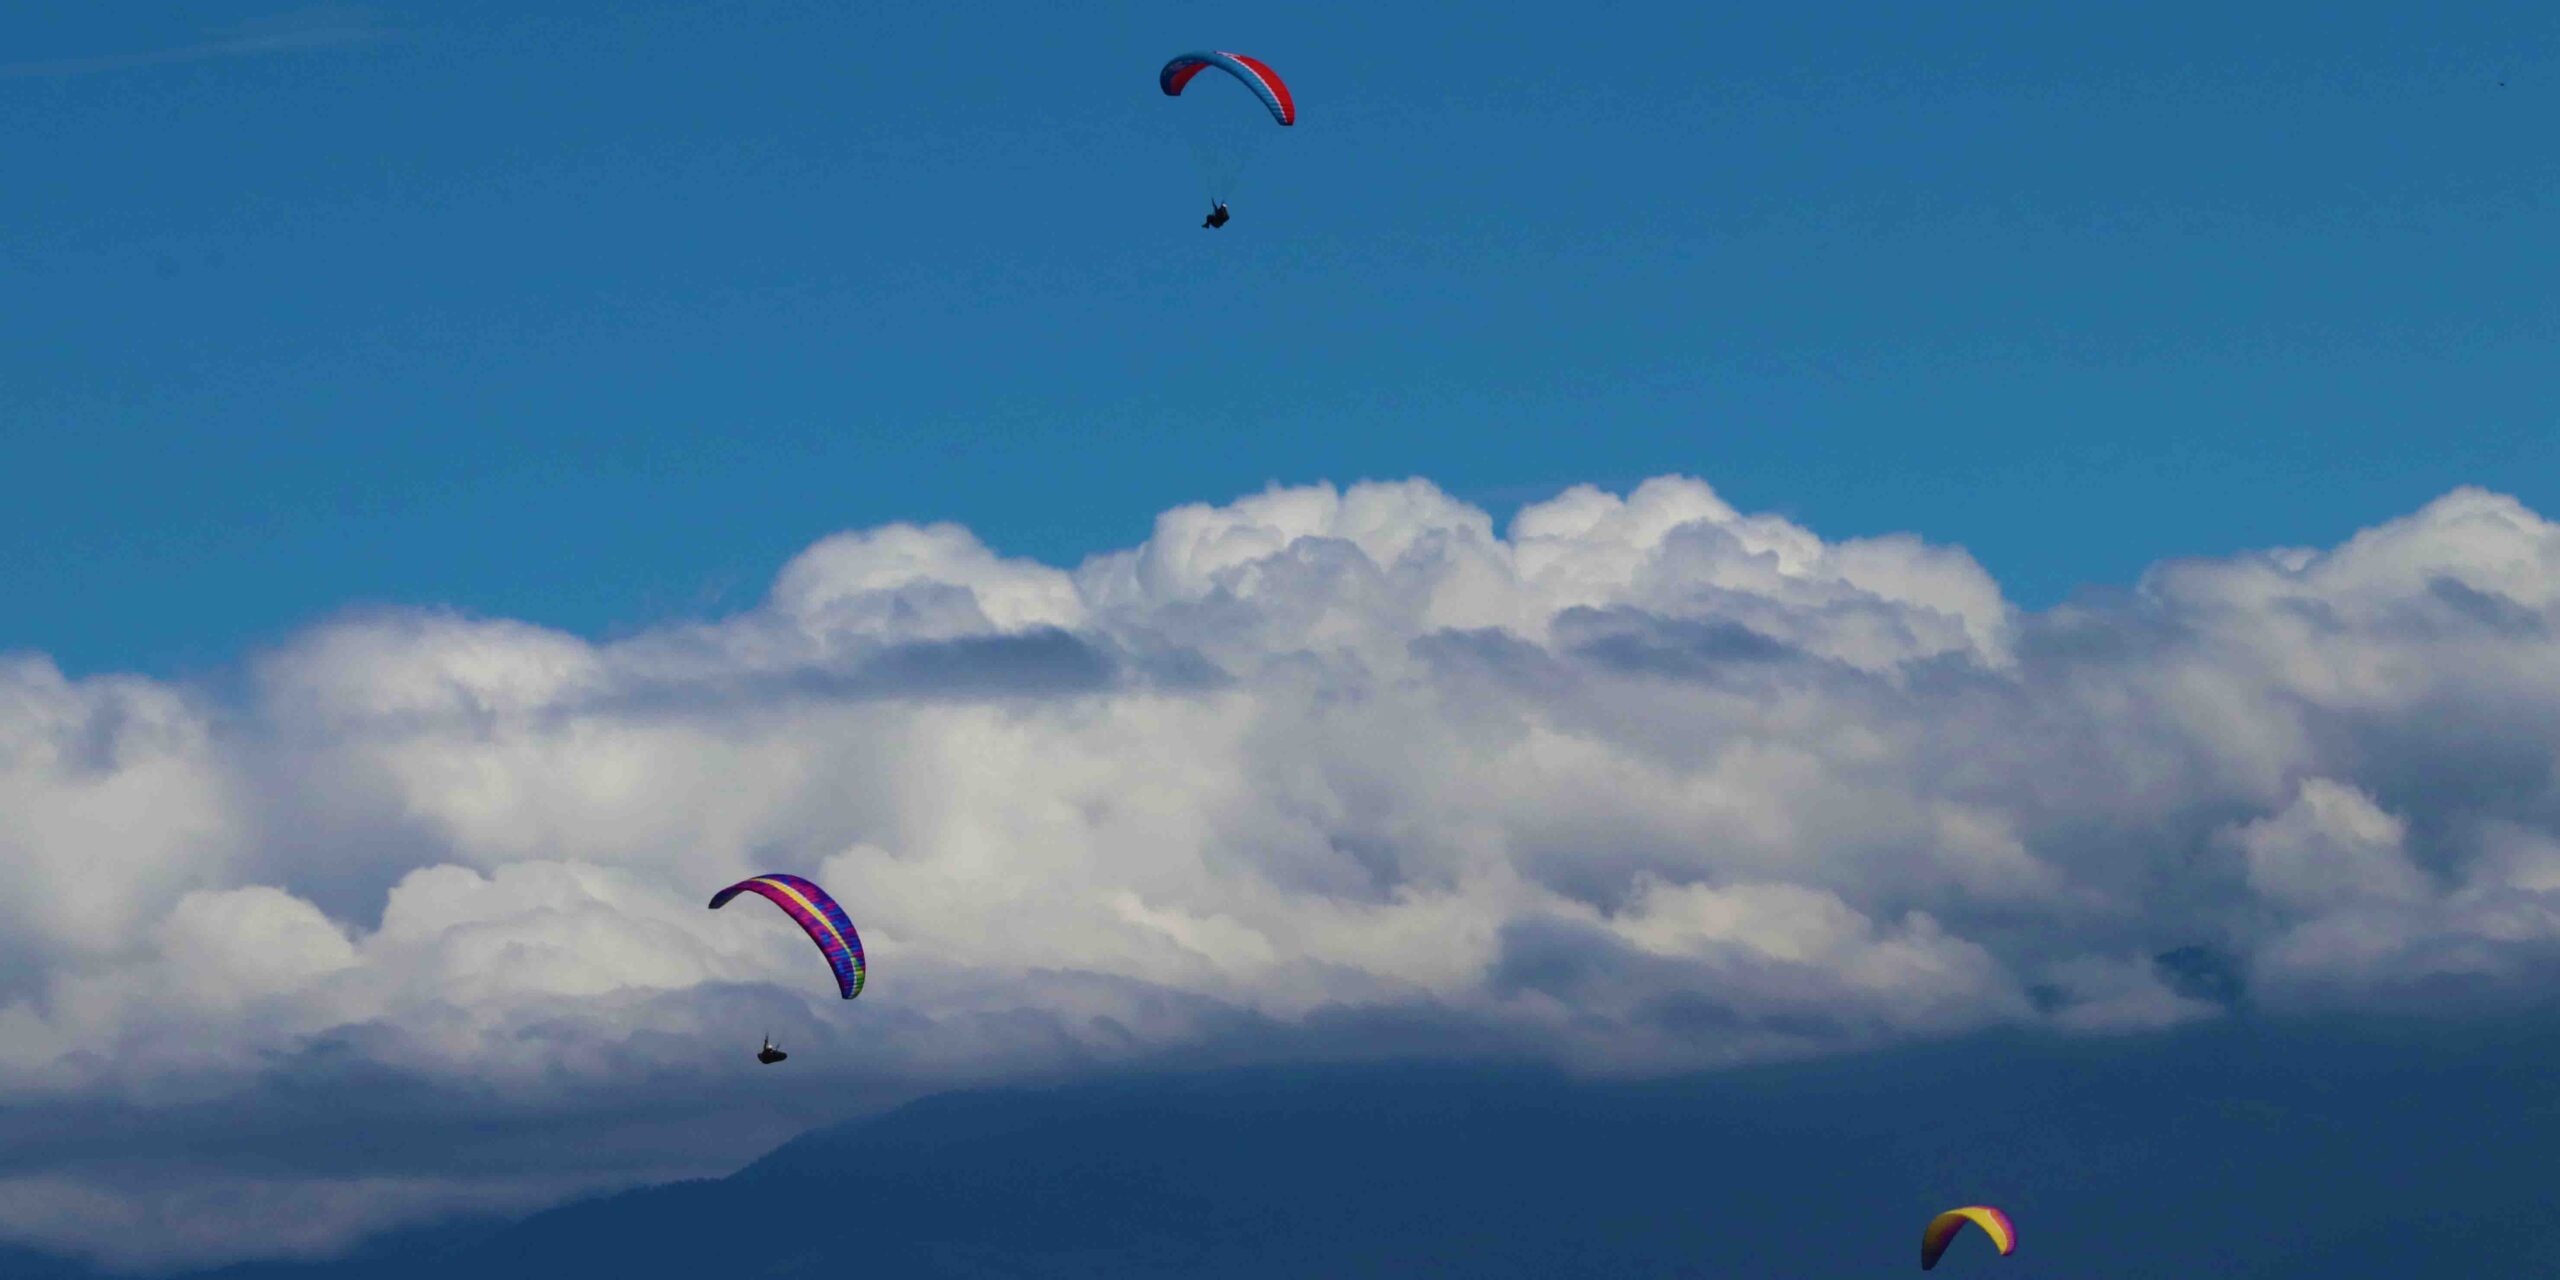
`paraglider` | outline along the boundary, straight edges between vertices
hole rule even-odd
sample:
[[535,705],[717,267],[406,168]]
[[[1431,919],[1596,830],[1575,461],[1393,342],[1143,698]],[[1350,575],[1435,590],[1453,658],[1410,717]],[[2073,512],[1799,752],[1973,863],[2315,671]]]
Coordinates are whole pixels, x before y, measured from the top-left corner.
[[[1248,157],[1269,130],[1241,99],[1199,104],[1180,113],[1200,162],[1212,209],[1202,226],[1208,229],[1222,228],[1230,218],[1227,201]],[[1167,97],[1181,97],[1202,71],[1214,68],[1225,74],[1211,79],[1222,82],[1228,77],[1251,93],[1271,119],[1283,128],[1296,124],[1294,96],[1276,72],[1260,60],[1240,54],[1213,51],[1185,53],[1165,63],[1159,73],[1159,86]]]
[[764,1065],[771,1065],[785,1060],[789,1055],[775,1046],[768,1035],[764,1038],[762,1047],[756,1055],[757,1062]]
[[817,885],[798,876],[776,873],[751,878],[723,889],[708,902],[711,909],[719,909],[743,891],[765,897],[794,919],[824,954],[838,982],[842,999],[853,999],[860,993],[867,977],[862,944],[847,914],[835,899]]
[[1289,89],[1267,64],[1247,56],[1223,52],[1195,52],[1179,55],[1168,62],[1159,72],[1160,87],[1167,96],[1179,96],[1202,69],[1216,67],[1235,77],[1259,97],[1279,125],[1292,126],[1295,122],[1295,105]]
[[1965,1225],[1972,1224],[1991,1240],[2000,1255],[2007,1256],[2014,1251],[2016,1243],[2015,1229],[2006,1215],[1996,1208],[1985,1206],[1968,1206],[1947,1211],[1934,1217],[1924,1230],[1921,1253],[1922,1270],[1933,1269]]

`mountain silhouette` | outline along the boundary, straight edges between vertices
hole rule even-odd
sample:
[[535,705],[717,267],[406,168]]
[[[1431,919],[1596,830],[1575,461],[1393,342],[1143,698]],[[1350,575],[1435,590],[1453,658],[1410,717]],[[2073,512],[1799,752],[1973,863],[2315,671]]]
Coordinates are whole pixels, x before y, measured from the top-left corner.
[[2325,1280],[2428,1274],[2546,1274],[2560,1247],[2546,1164],[2560,1127],[2551,1081],[2560,1042],[2550,1031],[2281,1031],[2237,1021],[2199,1031],[2115,1041],[1996,1036],[1915,1050],[1648,1082],[1583,1081],[1541,1071],[1428,1065],[1269,1068],[1155,1075],[933,1096],[871,1120],[804,1135],[733,1176],[606,1196],[503,1226],[417,1232],[333,1263],[244,1265],[202,1273],[203,1280],[422,1280],[426,1277],[779,1277],[1264,1278],[1858,1276],[1914,1271],[1919,1227],[1935,1210],[1979,1201],[2004,1207],[2019,1224],[2020,1252],[1999,1260],[1977,1238],[1960,1240],[1938,1274],[2098,1278],[2319,1275]]

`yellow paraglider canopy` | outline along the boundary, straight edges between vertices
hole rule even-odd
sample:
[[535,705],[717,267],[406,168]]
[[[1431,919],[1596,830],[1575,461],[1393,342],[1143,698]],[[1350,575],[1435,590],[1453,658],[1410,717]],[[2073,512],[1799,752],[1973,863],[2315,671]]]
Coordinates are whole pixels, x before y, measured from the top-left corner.
[[1925,1270],[1934,1268],[1960,1230],[1969,1223],[1979,1228],[1993,1243],[2001,1255],[2006,1256],[2014,1251],[2016,1240],[2015,1229],[2007,1216],[1998,1209],[1987,1206],[1968,1206],[1947,1211],[1934,1217],[1924,1230],[1921,1254],[1921,1267]]

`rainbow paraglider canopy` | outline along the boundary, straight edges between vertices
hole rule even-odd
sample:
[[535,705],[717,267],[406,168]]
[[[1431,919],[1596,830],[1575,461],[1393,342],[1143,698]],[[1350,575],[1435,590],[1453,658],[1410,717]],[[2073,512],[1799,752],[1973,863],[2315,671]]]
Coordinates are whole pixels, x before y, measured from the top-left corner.
[[839,983],[842,999],[856,998],[865,983],[866,969],[862,944],[848,915],[830,894],[811,881],[790,874],[772,873],[745,880],[719,891],[708,904],[711,909],[718,909],[742,892],[757,894],[774,903],[795,920],[825,955]]

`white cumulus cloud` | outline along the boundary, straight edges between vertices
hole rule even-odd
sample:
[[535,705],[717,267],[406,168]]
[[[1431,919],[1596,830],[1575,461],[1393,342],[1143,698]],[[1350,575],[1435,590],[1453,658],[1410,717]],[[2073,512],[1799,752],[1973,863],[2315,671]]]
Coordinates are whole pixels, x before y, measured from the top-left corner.
[[[2553,976],[2560,923],[2560,529],[2505,496],[2465,489],[2337,545],[2161,564],[2130,593],[2024,613],[1964,551],[1908,535],[1837,541],[1670,476],[1618,495],[1579,487],[1497,522],[1424,481],[1283,489],[1162,513],[1146,542],[1066,570],[1005,556],[960,526],[890,526],[830,536],[790,562],[757,608],[609,642],[435,611],[367,611],[315,627],[254,661],[240,697],[124,677],[70,679],[40,655],[0,663],[0,1232],[132,1266],[333,1248],[383,1226],[642,1179],[723,1171],[796,1129],[949,1084],[1153,1059],[1360,1053],[1509,1055],[1612,1073],[1686,1069],[2014,1025],[2125,1034],[2253,1009],[2493,1005]],[[810,874],[848,902],[875,963],[872,990],[845,1005],[803,938],[757,901],[704,911],[714,888],[767,869]],[[66,1114],[127,1116],[133,1150],[85,1152]],[[742,1061],[766,1031],[795,1049],[787,1071]],[[352,1145],[311,1127],[317,1113],[375,1135]]]

